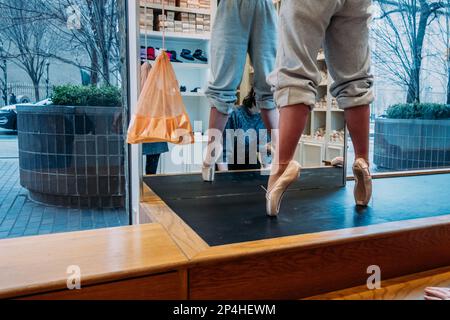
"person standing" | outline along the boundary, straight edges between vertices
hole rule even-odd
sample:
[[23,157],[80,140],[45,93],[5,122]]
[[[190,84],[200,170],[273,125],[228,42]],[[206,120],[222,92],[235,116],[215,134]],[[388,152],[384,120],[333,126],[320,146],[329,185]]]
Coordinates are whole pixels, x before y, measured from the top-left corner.
[[[242,106],[235,108],[231,114],[223,134],[223,161],[217,163],[219,171],[238,170],[247,170],[266,169],[270,167],[271,157],[267,151],[270,150],[270,137],[266,137],[264,133],[266,129],[261,117],[260,113],[256,105],[254,89],[252,88],[247,96],[244,98]],[[238,138],[237,132],[242,133],[243,137]],[[228,131],[232,132],[228,137]]]
[[373,89],[373,78],[370,72],[369,23],[371,16],[371,0],[283,0],[281,7],[279,28],[280,38],[275,71],[267,78],[273,89],[276,102],[280,108],[280,125],[278,154],[273,164],[266,195],[266,209],[269,216],[278,215],[283,194],[292,182],[296,180],[300,174],[300,166],[293,158],[299,140],[304,129],[311,110],[314,106],[321,77],[316,61],[319,50],[323,44],[327,65],[334,82],[331,88],[331,93],[337,99],[339,107],[344,110],[346,122],[354,145],[356,158],[353,167],[355,182],[354,196],[357,205],[367,206],[371,197],[372,183],[369,168],[369,119],[370,111],[369,104],[374,100]]
[[279,118],[270,87],[266,80],[269,73],[273,70],[275,62],[277,38],[277,13],[272,0],[221,0],[218,6],[211,37],[211,79],[205,93],[209,100],[211,108],[209,123],[209,132],[207,154],[203,162],[202,175],[204,181],[214,181],[215,163],[221,152],[222,144],[214,139],[222,139],[222,134],[237,100],[237,89],[241,82],[248,53],[254,69],[254,81],[253,86],[255,91],[256,107],[261,110],[261,116],[273,142],[277,140],[275,136]]
[[169,151],[168,146],[168,144],[164,142],[160,142],[156,143],[144,143],[142,147],[142,153],[146,156],[146,160],[145,173],[148,175],[152,174],[156,174],[161,154],[165,153]]
[[9,103],[10,105],[14,105],[18,103],[16,95],[12,92],[10,95]]

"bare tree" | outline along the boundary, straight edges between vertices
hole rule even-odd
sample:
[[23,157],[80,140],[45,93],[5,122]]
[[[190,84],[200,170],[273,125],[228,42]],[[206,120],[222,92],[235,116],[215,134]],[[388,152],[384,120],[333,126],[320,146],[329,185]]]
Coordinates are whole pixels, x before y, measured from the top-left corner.
[[5,105],[9,104],[8,103],[8,91],[7,93],[8,87],[7,64],[6,55],[9,50],[5,50],[3,41],[0,38],[0,71],[1,69],[0,78],[0,86],[1,90],[2,98],[4,101]]
[[440,15],[446,13],[441,11],[447,7],[443,1],[427,0],[375,0],[379,5],[381,13],[377,20],[377,25],[373,31],[374,41],[376,42],[377,48],[374,53],[375,60],[379,67],[397,83],[407,87],[407,103],[420,102],[421,82],[421,72],[424,55],[423,48],[428,26]]
[[[39,13],[46,17],[53,26],[53,31],[65,43],[69,45],[65,48],[73,52],[77,52],[81,53],[78,57],[71,55],[69,59],[66,54],[54,53],[53,57],[67,63],[75,65],[83,69],[90,71],[92,84],[96,84],[100,82],[110,85],[114,76],[117,81],[120,77],[120,60],[119,37],[117,0],[53,0],[44,2]],[[67,24],[72,8],[76,8],[79,20],[79,27],[68,28]]]
[[435,52],[435,72],[440,75],[442,85],[445,89],[446,96],[444,101],[448,104],[450,104],[450,0],[445,0],[446,6],[445,10],[445,14],[440,15],[435,27],[435,31],[430,35],[430,45]]
[[40,99],[39,86],[41,80],[45,72],[45,67],[49,57],[56,47],[56,43],[49,36],[49,28],[47,24],[43,23],[43,19],[38,13],[40,9],[40,1],[28,0],[0,0],[0,10],[2,14],[2,24],[0,27],[0,37],[6,42],[8,42],[8,50],[3,53],[4,58],[12,62],[27,73],[34,87],[36,101]]

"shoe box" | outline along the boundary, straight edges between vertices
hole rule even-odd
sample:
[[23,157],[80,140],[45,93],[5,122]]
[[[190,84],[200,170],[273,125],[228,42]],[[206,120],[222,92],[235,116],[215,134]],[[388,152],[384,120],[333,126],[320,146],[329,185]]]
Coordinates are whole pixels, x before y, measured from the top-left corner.
[[180,7],[189,8],[208,9],[210,9],[210,0],[179,0],[179,5]]
[[[162,31],[164,27],[166,31],[171,32],[194,33],[199,33],[210,32],[211,28],[211,16],[207,14],[201,14],[182,12],[177,12],[166,10],[164,16],[159,9],[156,11],[151,8],[145,8],[145,5],[151,2],[156,3],[162,3],[162,1],[169,2],[175,0],[141,0],[140,17],[140,27],[149,30]],[[206,9],[206,7],[210,7],[210,0],[197,0],[198,8]],[[189,0],[179,0],[179,3],[174,3],[180,7],[187,6],[192,2]]]

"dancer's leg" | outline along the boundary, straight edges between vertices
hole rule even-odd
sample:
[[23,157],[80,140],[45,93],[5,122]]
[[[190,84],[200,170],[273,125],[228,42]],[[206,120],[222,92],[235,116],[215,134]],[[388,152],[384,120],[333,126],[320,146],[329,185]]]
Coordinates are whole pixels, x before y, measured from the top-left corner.
[[210,111],[209,126],[209,132],[207,150],[206,156],[204,160],[204,166],[210,166],[214,165],[221,150],[219,150],[222,143],[214,140],[219,137],[222,138],[222,135],[217,134],[213,134],[212,130],[216,130],[221,133],[223,132],[228,120],[229,115],[218,111],[216,107],[212,107]]
[[369,164],[369,129],[370,123],[369,119],[370,115],[370,108],[368,104],[361,106],[350,108],[345,109],[345,117],[352,141],[355,152],[355,160],[359,158],[364,158]]
[[310,107],[304,104],[298,104],[281,108],[280,113],[280,120],[279,141],[278,150],[272,165],[272,172],[269,179],[268,190],[270,190],[272,186],[278,179],[284,171],[289,163],[293,158],[301,136],[305,128],[310,112]]

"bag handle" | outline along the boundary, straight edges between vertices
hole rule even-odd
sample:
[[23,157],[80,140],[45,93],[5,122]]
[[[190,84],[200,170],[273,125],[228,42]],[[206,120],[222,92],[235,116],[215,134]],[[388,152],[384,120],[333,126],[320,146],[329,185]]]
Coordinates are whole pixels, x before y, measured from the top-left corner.
[[165,51],[165,26],[167,21],[167,17],[165,15],[165,1],[163,0],[162,3],[162,15],[165,17],[164,20],[162,34],[162,46],[161,50],[164,51]]

